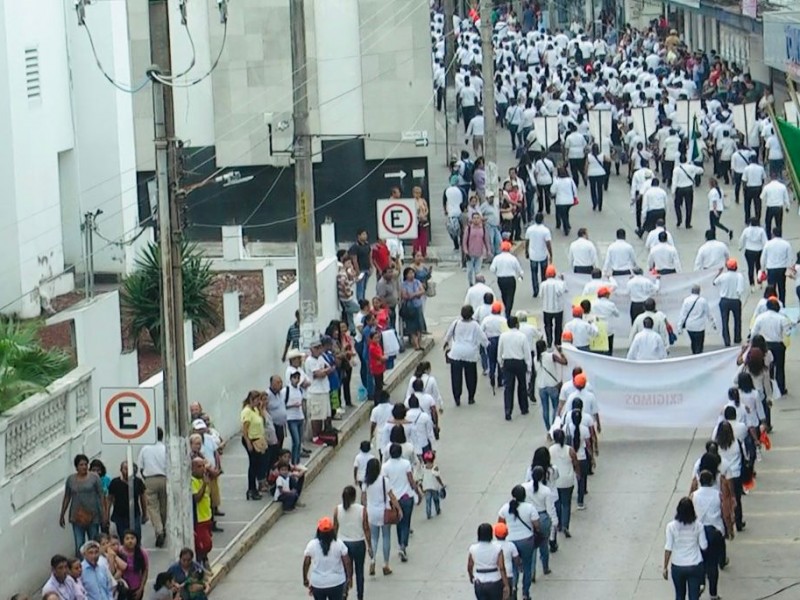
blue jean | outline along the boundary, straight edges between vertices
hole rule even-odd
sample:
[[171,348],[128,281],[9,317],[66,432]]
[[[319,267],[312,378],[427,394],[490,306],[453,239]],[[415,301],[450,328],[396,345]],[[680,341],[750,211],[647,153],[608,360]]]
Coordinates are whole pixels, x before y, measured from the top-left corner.
[[92,524],[86,527],[82,527],[72,522],[72,526],[75,548],[75,557],[81,557],[80,548],[86,541],[90,541],[95,539],[99,533],[100,529],[100,524]]
[[399,499],[398,501],[402,510],[403,516],[399,523],[397,523],[397,537],[399,546],[404,549],[408,546],[411,526],[411,521],[414,505],[414,497],[406,496]]
[[544,280],[544,273],[549,261],[545,259],[543,260],[530,260],[530,265],[532,285],[532,292],[534,297],[538,297],[539,292],[540,282]]
[[500,251],[501,237],[500,227],[496,225],[488,225],[487,223],[486,228],[488,239],[489,244],[492,249],[493,255],[497,255]]
[[700,596],[700,588],[703,584],[705,580],[705,571],[702,562],[692,566],[681,566],[671,565],[671,573],[675,591],[675,596],[676,600],[686,600],[688,591],[688,600],[698,600]]
[[482,257],[474,257],[468,255],[466,258],[467,275],[469,286],[474,285],[475,281],[475,277],[480,273],[482,264]]
[[426,514],[429,519],[432,515],[432,509],[435,505],[435,508],[438,515],[440,512],[440,499],[438,490],[425,490],[425,496]]
[[351,336],[356,334],[354,315],[358,313],[360,309],[358,302],[355,300],[349,300],[347,301],[341,301],[342,309],[345,314]]
[[571,517],[571,505],[574,486],[571,486],[567,488],[557,488],[558,497],[558,501],[556,505],[559,522],[559,526],[561,530],[569,530],[569,528]]
[[521,540],[517,540],[513,541],[519,553],[522,567],[522,586],[521,595],[525,598],[530,598],[530,592],[534,554],[534,538],[532,534],[531,537]]
[[555,420],[558,401],[559,392],[557,387],[552,386],[548,387],[543,387],[539,388],[542,414],[546,430],[549,430]]
[[365,299],[366,294],[366,290],[369,277],[369,270],[365,270],[360,272],[364,277],[359,278],[356,283],[356,297],[357,301]]
[[550,516],[545,512],[539,512],[539,523],[541,528],[541,532],[544,537],[544,541],[536,548],[534,548],[532,560],[532,576],[535,580],[536,566],[536,559],[537,551],[539,553],[544,571],[549,571],[549,561],[550,555],[549,542],[552,524]]
[[391,525],[384,525],[380,526],[371,524],[370,528],[371,546],[373,550],[373,563],[378,547],[378,541],[382,538],[383,545],[382,543],[384,565],[388,565],[390,557],[391,547]]
[[[487,349],[480,345],[479,351],[482,369],[483,373],[488,373],[489,363]],[[800,298],[800,287],[798,287],[798,298]]]
[[304,420],[302,419],[295,420],[288,420],[287,423],[291,440],[291,448],[292,464],[300,464],[301,459],[302,439]]

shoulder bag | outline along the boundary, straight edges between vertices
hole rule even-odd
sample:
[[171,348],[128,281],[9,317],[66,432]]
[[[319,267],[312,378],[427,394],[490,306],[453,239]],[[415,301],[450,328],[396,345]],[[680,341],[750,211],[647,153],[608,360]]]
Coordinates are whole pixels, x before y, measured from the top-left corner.
[[681,325],[681,330],[685,329],[688,319],[700,298],[700,296],[699,295],[692,304],[688,312]]
[[388,496],[386,490],[386,480],[383,476],[383,485],[384,507],[385,505],[383,519],[384,525],[393,525],[400,522],[401,518],[399,509],[389,504],[389,508],[385,508],[388,501]]
[[[451,343],[446,343],[443,348],[445,359],[446,364],[450,364],[451,360],[448,354],[451,347]],[[457,328],[458,323],[458,319],[454,322],[453,331],[453,339],[454,341],[455,332]]]

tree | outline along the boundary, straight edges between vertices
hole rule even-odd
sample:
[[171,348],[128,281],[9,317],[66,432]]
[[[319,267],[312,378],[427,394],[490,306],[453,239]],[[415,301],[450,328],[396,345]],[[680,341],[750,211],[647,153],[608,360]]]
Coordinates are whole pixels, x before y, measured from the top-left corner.
[[0,414],[33,394],[44,391],[49,384],[69,372],[72,368],[71,359],[65,352],[59,349],[46,349],[41,347],[37,338],[38,324],[9,320],[0,320]]
[[[160,351],[162,339],[161,298],[161,253],[159,245],[151,243],[136,260],[134,272],[124,280],[121,292],[123,303],[123,311],[131,318],[129,334],[138,347],[141,333],[147,330],[156,350]],[[183,277],[183,290],[184,318],[191,319],[195,333],[200,333],[219,324],[219,317],[209,294],[209,288],[213,281],[213,276],[210,265],[196,245],[183,241],[181,249],[181,265]]]

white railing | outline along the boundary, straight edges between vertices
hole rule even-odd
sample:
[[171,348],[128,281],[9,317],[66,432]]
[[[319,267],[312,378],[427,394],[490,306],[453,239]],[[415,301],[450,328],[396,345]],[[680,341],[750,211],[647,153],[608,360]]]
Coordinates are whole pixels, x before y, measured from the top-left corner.
[[95,412],[91,399],[91,369],[79,368],[72,371],[49,386],[46,392],[36,394],[0,415],[0,477],[0,481],[8,480],[40,460],[74,433],[84,428]]

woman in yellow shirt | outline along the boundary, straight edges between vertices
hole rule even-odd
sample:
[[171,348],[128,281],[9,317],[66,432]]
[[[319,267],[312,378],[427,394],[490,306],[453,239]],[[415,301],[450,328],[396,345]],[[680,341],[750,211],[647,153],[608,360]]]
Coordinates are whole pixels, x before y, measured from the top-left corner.
[[263,396],[261,392],[254,390],[249,392],[243,403],[240,418],[242,426],[242,442],[248,455],[249,462],[248,467],[248,488],[246,496],[247,500],[258,500],[262,498],[258,490],[257,483],[258,476],[264,473],[265,465],[267,444],[262,408],[262,402]]

